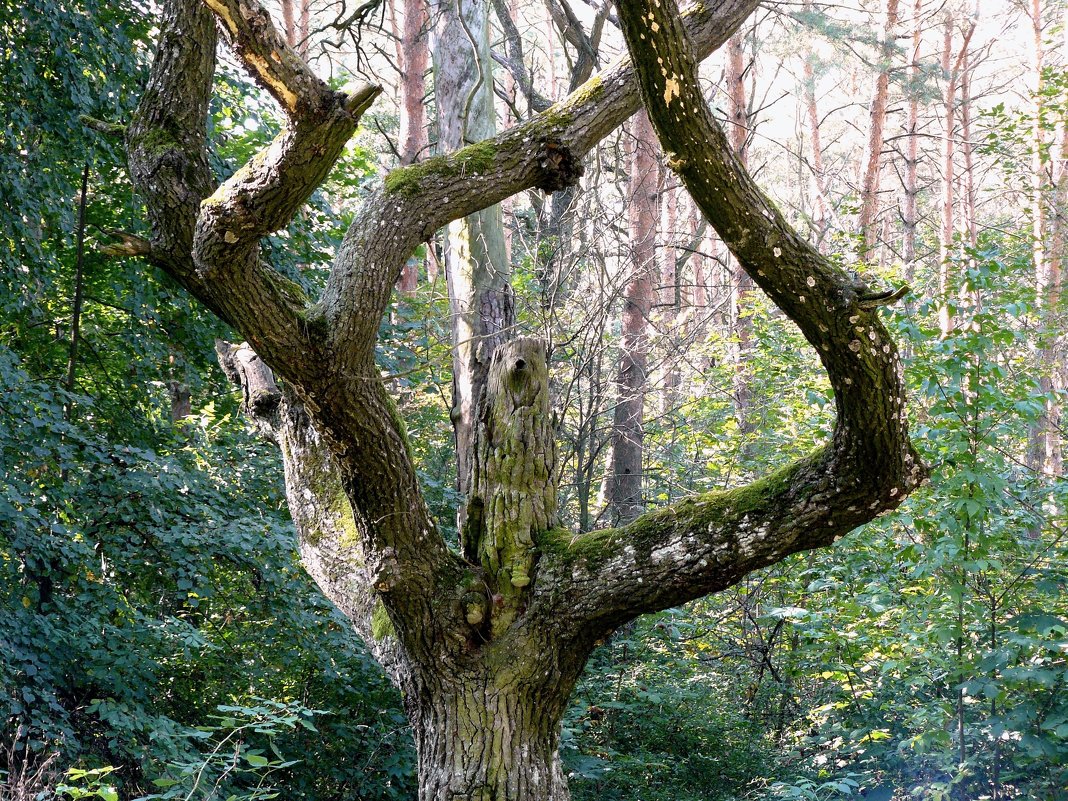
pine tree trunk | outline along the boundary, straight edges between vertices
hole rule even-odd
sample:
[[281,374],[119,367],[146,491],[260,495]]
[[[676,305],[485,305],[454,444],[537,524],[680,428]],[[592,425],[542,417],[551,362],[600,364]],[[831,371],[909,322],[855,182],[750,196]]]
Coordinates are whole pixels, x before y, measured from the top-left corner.
[[897,24],[898,0],[886,0],[883,24],[879,31],[880,58],[879,71],[876,76],[869,111],[869,128],[861,195],[859,226],[862,242],[860,257],[861,261],[870,261],[876,240],[876,228],[874,223],[878,210],[878,200],[882,151],[884,143],[883,133],[886,115],[892,51],[888,43]]
[[953,69],[953,38],[955,22],[952,13],[948,13],[945,20],[941,64],[945,82],[943,97],[943,148],[942,171],[942,223],[939,244],[939,298],[938,317],[940,330],[943,337],[948,336],[954,328],[954,322],[950,308],[950,300],[952,293],[952,247],[955,230],[954,211],[955,185],[954,159],[955,149],[956,75]]
[[906,132],[907,138],[904,177],[904,198],[901,216],[903,228],[902,247],[902,259],[904,263],[906,284],[912,282],[915,270],[919,189],[918,178],[919,138],[918,134],[920,62],[922,36],[923,0],[916,0],[913,11],[912,28],[912,48],[908,70],[908,94]]
[[666,413],[675,407],[679,382],[679,373],[676,355],[685,334],[682,315],[683,295],[678,269],[678,252],[676,247],[679,188],[669,171],[664,170],[661,180],[660,273],[658,307],[658,316],[663,352],[661,411]]
[[613,525],[632,520],[642,511],[643,439],[644,406],[648,374],[649,340],[649,323],[654,291],[653,277],[656,266],[657,182],[656,138],[646,112],[641,111],[634,118],[633,132],[634,146],[631,163],[628,212],[631,244],[630,277],[625,289],[619,371],[616,383],[617,393],[605,495],[609,519]]
[[[395,6],[393,18],[397,57],[401,78],[400,89],[401,99],[399,113],[399,145],[400,165],[405,166],[415,163],[428,147],[428,137],[426,124],[426,88],[425,73],[429,62],[428,27],[429,21],[425,2],[421,0],[404,0],[401,23],[397,25]],[[406,262],[398,282],[398,290],[410,294],[416,291],[418,284],[420,260],[413,257]]]
[[804,100],[811,152],[812,181],[816,202],[816,208],[813,217],[813,232],[815,241],[822,254],[827,250],[826,236],[831,224],[831,207],[828,195],[815,87],[816,76],[813,66],[815,55],[810,50],[805,56],[803,68]]
[[[732,259],[730,318],[734,335],[733,358],[735,366],[732,394],[740,430],[744,432],[751,430],[754,424],[750,418],[751,394],[751,377],[747,362],[752,336],[752,326],[747,311],[750,296],[754,287],[753,279],[736,259]],[[727,56],[726,81],[728,88],[728,140],[742,167],[748,167],[749,118],[745,84],[744,35],[740,31],[731,37],[727,45]]]

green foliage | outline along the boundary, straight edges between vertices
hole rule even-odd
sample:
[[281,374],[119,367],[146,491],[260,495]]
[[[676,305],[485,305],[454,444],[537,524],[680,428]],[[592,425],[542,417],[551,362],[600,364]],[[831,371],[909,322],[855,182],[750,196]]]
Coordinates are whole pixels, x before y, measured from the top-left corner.
[[[216,787],[238,798],[264,797],[264,771],[293,797],[335,797],[351,786],[374,798],[409,798],[413,758],[398,697],[343,618],[325,599],[297,563],[276,452],[243,433],[234,393],[214,363],[213,338],[229,334],[162,275],[138,260],[106,260],[95,251],[108,227],[137,231],[141,215],[129,191],[118,146],[83,127],[79,114],[114,122],[125,118],[144,72],[146,22],[132,5],[81,2],[0,8],[4,45],[21,56],[0,63],[6,85],[21,87],[0,99],[10,126],[0,160],[5,237],[0,242],[0,683],[0,778],[18,776],[23,765],[65,769],[64,797],[102,798],[190,792],[189,767],[203,768],[200,787]],[[313,290],[321,282],[323,254],[337,241],[338,215],[322,201],[271,245],[294,253],[278,265]],[[221,175],[272,132],[270,115],[223,75],[215,119],[231,131],[214,162]],[[66,390],[74,289],[75,201],[84,162],[91,162],[80,338],[72,391]],[[356,148],[336,182],[357,187],[368,166]],[[303,706],[325,710],[314,729],[286,723]],[[175,421],[176,396],[189,395],[192,413]],[[283,754],[316,755],[316,759],[290,763],[271,750],[272,743]]]
[[742,697],[734,693],[733,684],[715,671],[715,655],[700,640],[700,624],[682,610],[672,610],[642,622],[595,653],[564,722],[563,753],[574,799],[677,799],[681,801],[707,801],[736,798],[762,776],[774,773],[777,757],[762,722],[748,715]]

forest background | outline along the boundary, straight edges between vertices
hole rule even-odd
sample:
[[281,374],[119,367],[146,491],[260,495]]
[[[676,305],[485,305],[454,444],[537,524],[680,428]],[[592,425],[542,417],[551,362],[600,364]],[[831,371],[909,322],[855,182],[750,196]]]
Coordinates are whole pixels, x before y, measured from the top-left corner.
[[[1061,420],[1065,375],[1061,274],[1068,199],[1068,21],[1058,0],[970,4],[900,0],[831,5],[767,4],[702,68],[703,88],[756,179],[821,250],[877,283],[913,289],[884,316],[902,344],[914,432],[932,478],[898,510],[826,550],[794,557],[712,598],[640,620],[595,652],[564,723],[563,754],[575,799],[865,798],[1068,798],[1068,570]],[[0,798],[412,798],[415,760],[399,698],[354,633],[298,565],[276,448],[259,440],[242,418],[242,398],[219,368],[214,343],[233,335],[132,252],[140,213],[115,133],[138,100],[152,51],[153,8],[128,1],[0,2],[0,107],[7,122],[0,154],[0,391],[0,705]],[[830,433],[832,392],[796,329],[748,283],[667,168],[642,114],[588,156],[580,190],[518,197],[505,205],[502,232],[519,331],[549,339],[561,445],[561,511],[568,526],[584,531],[702,490],[734,487],[806,452]],[[269,239],[273,263],[315,286],[370,183],[391,167],[433,155],[439,144],[427,11],[415,0],[348,5],[286,0],[275,11],[291,42],[338,88],[367,77],[387,87],[334,172],[293,226]],[[395,393],[439,527],[455,529],[456,461],[449,419],[453,361],[442,235],[437,235],[406,270],[380,334],[378,363]],[[499,1],[488,19],[495,56],[482,65],[496,92],[494,123],[503,129],[563,95],[623,51],[610,3]],[[226,176],[279,130],[277,109],[224,55],[212,111],[215,172]],[[613,491],[612,452],[637,404],[640,497]],[[620,381],[621,364],[638,359],[640,382]]]

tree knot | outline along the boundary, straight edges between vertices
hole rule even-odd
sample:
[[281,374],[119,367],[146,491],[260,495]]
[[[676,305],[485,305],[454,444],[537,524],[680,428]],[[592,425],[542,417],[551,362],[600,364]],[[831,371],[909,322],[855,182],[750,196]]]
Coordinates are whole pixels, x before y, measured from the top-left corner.
[[547,194],[553,193],[578,184],[585,170],[581,162],[561,140],[553,138],[541,139],[539,147],[538,162],[543,174],[536,186]]

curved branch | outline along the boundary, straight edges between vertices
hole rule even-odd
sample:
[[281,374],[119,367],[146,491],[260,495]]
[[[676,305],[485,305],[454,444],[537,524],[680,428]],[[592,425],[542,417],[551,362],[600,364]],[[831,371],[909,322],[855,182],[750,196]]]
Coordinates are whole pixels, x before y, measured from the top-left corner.
[[[288,377],[307,380],[322,369],[311,359],[290,359],[293,353],[317,354],[317,346],[308,329],[305,313],[310,301],[300,287],[260,261],[259,240],[288,222],[332,167],[378,89],[367,85],[350,96],[331,91],[282,40],[261,5],[244,0],[169,0],[164,3],[156,56],[145,92],[127,132],[127,154],[134,185],[144,197],[153,228],[149,255],[210,309],[241,332],[264,358],[277,366],[285,365]],[[274,141],[217,190],[207,160],[206,122],[215,63],[216,31],[208,5],[217,13],[245,65],[281,102],[291,121]]]
[[837,419],[832,441],[822,449],[767,478],[732,492],[707,494],[641,517],[628,527],[562,540],[559,534],[543,537],[544,569],[561,575],[572,587],[567,594],[575,637],[598,636],[637,614],[673,606],[731,585],[749,572],[798,551],[823,546],[897,505],[925,479],[925,469],[910,443],[905,412],[905,387],[896,349],[865,286],[828,261],[799,236],[741,166],[700,93],[695,59],[672,0],[616,2],[627,44],[638,70],[643,98],[668,160],[708,219],[754,280],[794,322],[819,354],[835,392]]
[[[400,270],[413,249],[451,221],[490,206],[521,191],[535,187],[551,193],[577,183],[581,175],[581,157],[637,110],[640,103],[633,65],[623,57],[560,102],[526,122],[485,141],[409,166],[392,170],[378,191],[368,198],[341,247],[321,303],[321,312],[329,324],[338,358],[351,363],[367,357]],[[700,4],[682,17],[695,45],[695,52],[701,59],[722,45],[758,4],[758,0],[726,0],[713,4]]]

